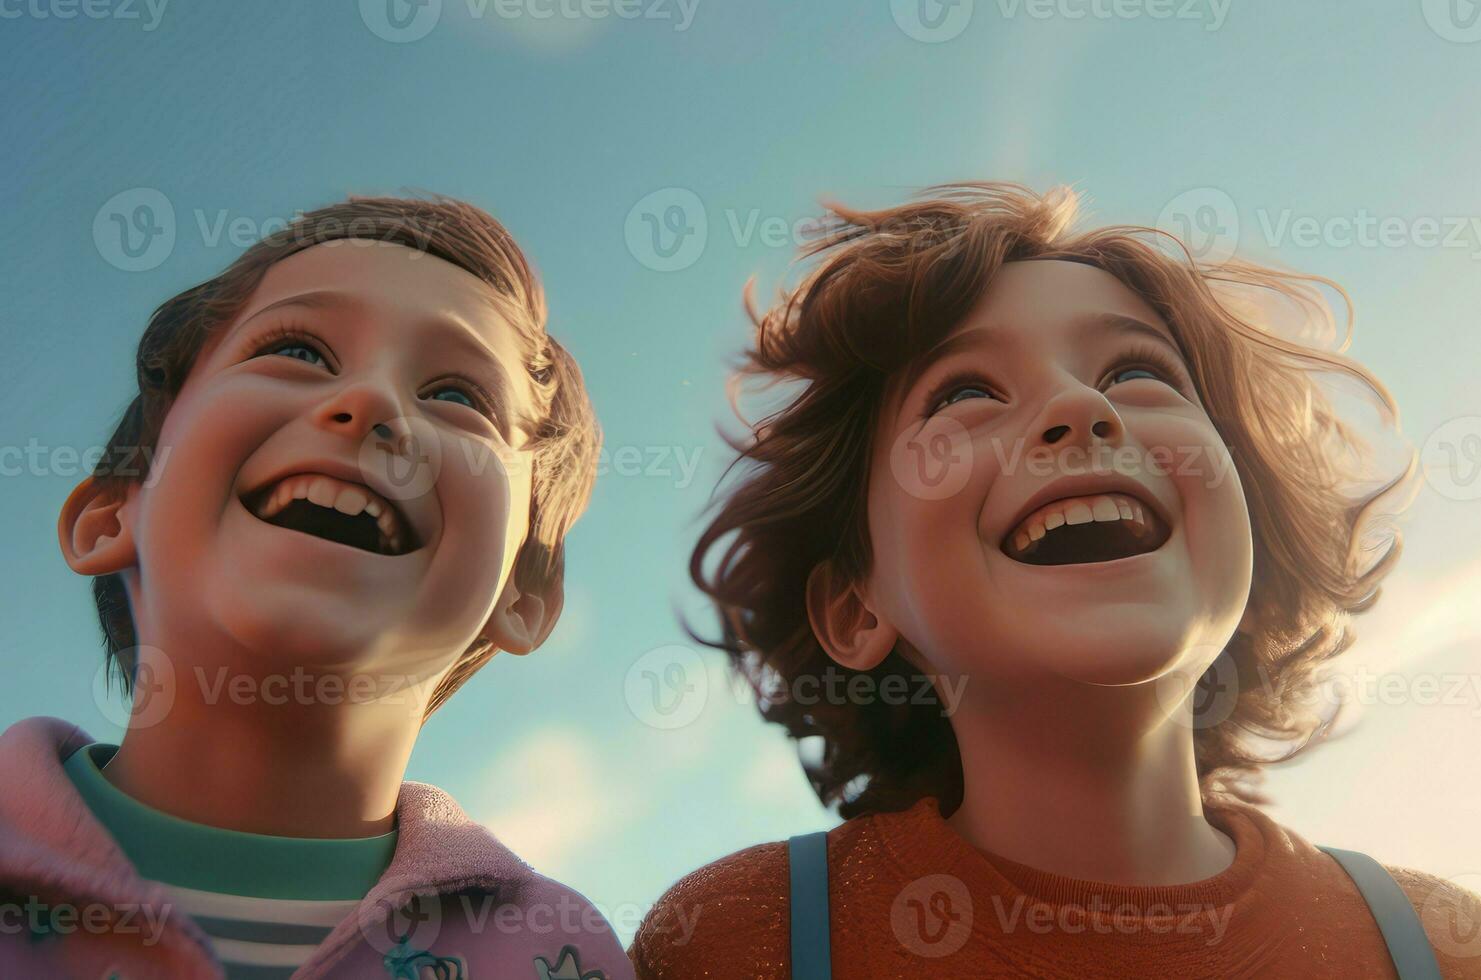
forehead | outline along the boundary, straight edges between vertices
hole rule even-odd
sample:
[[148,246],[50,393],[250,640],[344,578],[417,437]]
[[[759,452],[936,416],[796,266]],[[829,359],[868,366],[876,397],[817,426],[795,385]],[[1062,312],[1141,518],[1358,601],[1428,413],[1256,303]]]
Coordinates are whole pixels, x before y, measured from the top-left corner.
[[1074,261],[1047,259],[1008,262],[1001,267],[979,301],[953,332],[984,330],[1004,335],[1031,334],[1051,339],[1066,332],[1076,324],[1107,316],[1121,316],[1149,324],[1167,340],[1176,343],[1172,331],[1149,303],[1113,275],[1097,267]]
[[1117,343],[1136,334],[1167,345],[1170,352],[1181,357],[1182,348],[1172,330],[1146,300],[1108,272],[1083,262],[1053,259],[1032,259],[1004,262],[969,312],[936,344],[917,357],[892,379],[888,399],[896,408],[939,364],[963,355],[986,355],[995,359],[1057,351],[1072,352],[1087,345]]
[[476,276],[443,259],[402,245],[357,239],[346,239],[318,244],[276,262],[267,271],[232,326],[236,326],[274,304],[301,312],[305,309],[356,315],[366,332],[411,343],[436,342],[438,338],[474,342],[491,352],[516,384],[524,375],[521,337],[507,315],[508,301]]

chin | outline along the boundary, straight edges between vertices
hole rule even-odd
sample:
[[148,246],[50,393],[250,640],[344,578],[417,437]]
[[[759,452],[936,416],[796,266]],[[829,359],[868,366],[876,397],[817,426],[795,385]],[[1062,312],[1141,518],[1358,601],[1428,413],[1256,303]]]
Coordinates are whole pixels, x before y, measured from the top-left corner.
[[1081,683],[1102,686],[1126,686],[1147,683],[1167,673],[1180,660],[1180,650],[1131,650],[1102,648],[1082,651],[1082,655],[1060,666],[1060,673],[1067,678]]
[[1035,636],[1022,638],[1030,657],[1050,673],[1079,683],[1109,686],[1135,685],[1152,681],[1168,672],[1185,659],[1188,639],[1182,623],[1168,613],[1154,608],[1149,616],[1114,617],[1110,623],[1086,624],[1087,628],[1064,628],[1064,624],[1036,631]]
[[263,601],[263,597],[247,606],[233,599],[230,609],[218,618],[222,631],[239,646],[251,652],[254,662],[274,670],[287,671],[295,668],[332,670],[350,666],[373,655],[374,645],[384,640],[389,633],[370,620],[363,607],[326,608],[324,597],[317,597],[310,603],[301,595],[284,596],[284,602]]

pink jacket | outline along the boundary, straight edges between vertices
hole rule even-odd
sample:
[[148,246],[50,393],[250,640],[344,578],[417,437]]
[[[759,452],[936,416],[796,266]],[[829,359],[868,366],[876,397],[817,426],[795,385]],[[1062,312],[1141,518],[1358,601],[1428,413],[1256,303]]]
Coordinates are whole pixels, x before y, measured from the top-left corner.
[[[480,825],[470,820],[449,796],[431,785],[405,782],[397,805],[398,840],[392,863],[352,916],[340,923],[294,976],[295,980],[315,978],[436,977],[511,980],[630,980],[634,972],[609,924],[580,894],[533,871]],[[78,794],[61,764],[74,750],[93,741],[81,729],[57,719],[40,717],[21,721],[0,735],[0,977],[57,977],[120,980],[223,977],[202,932],[186,915],[174,911],[160,887],[142,879]]]

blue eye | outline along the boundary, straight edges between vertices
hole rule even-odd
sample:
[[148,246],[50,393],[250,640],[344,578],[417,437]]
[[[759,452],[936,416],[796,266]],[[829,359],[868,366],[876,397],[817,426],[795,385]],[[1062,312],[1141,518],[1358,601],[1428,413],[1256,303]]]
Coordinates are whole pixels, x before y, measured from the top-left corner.
[[[300,328],[288,326],[274,329],[250,348],[254,357],[266,355],[284,356],[316,366],[334,370],[318,341]],[[453,382],[434,389],[430,395],[421,396],[429,400],[452,401],[474,410],[492,420],[496,418],[498,402],[477,383],[458,376],[440,378],[438,382]]]
[[[312,348],[301,344],[284,344],[269,351],[269,353],[280,354],[311,363],[317,363],[328,367],[322,355]],[[317,362],[312,359],[317,358]]]
[[1112,377],[1113,383],[1128,373],[1137,372],[1141,373],[1151,380],[1163,380],[1159,375],[1154,372],[1144,368],[1131,367],[1133,368],[1127,368],[1117,373]]
[[1113,384],[1120,382],[1127,374],[1140,373],[1147,379],[1163,383],[1186,395],[1185,382],[1186,372],[1160,345],[1144,344],[1126,351],[1115,364],[1108,380]]
[[251,356],[256,357],[264,355],[284,356],[316,366],[331,367],[327,358],[316,341],[295,327],[287,326],[274,329],[255,342],[251,349]]
[[951,405],[964,401],[982,398],[995,399],[996,397],[991,386],[975,373],[969,371],[956,373],[944,379],[935,386],[926,398],[924,415],[929,416]]
[[949,405],[976,397],[991,397],[991,393],[980,387],[974,386],[964,386],[953,391],[940,401],[941,406]]
[[478,407],[466,392],[456,387],[446,387],[439,390],[432,396],[434,400],[447,400],[439,397],[445,393],[450,393],[461,399],[460,403],[466,405],[467,407],[477,409]]
[[497,422],[498,413],[497,402],[479,383],[457,376],[445,378],[436,383],[441,385],[431,390],[431,394],[423,397],[429,400],[450,401],[467,407],[478,412],[489,420]]
[[975,401],[985,397],[998,401],[991,382],[974,370],[965,370],[945,377],[934,384],[926,396],[921,417],[930,417],[946,407],[953,406],[960,401]]

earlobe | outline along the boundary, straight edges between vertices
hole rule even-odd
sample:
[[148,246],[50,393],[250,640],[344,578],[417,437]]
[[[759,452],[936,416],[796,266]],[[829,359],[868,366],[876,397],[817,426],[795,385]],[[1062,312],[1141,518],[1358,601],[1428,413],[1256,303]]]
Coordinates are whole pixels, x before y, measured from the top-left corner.
[[541,645],[554,627],[563,606],[563,586],[558,576],[553,576],[554,581],[542,589],[526,591],[519,589],[511,575],[495,607],[486,631],[488,637],[499,650],[518,655],[527,654]]
[[132,489],[124,500],[105,498],[102,485],[90,475],[75,487],[62,507],[58,523],[59,544],[64,558],[73,571],[83,575],[96,576],[114,573],[137,564],[137,552],[125,510],[134,497]]
[[806,603],[810,623],[815,636],[831,658],[843,666],[860,671],[872,669],[884,660],[895,647],[899,637],[898,631],[872,609],[856,584],[845,579],[829,560],[816,565],[807,580]]

